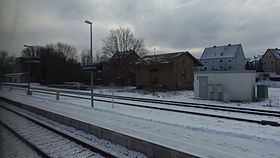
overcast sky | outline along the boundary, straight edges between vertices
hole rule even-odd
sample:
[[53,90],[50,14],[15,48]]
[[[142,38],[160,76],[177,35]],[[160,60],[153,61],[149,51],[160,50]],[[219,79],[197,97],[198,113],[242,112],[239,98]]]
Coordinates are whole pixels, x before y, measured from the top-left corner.
[[89,26],[83,22],[87,19],[93,21],[93,27],[94,51],[101,49],[102,41],[110,29],[116,28],[119,26],[129,27],[137,37],[144,37],[146,48],[153,54],[153,48],[156,48],[156,53],[183,51],[188,50],[195,56],[199,58],[204,48],[215,45],[221,45],[241,43],[243,47],[246,57],[257,54],[261,54],[268,48],[273,48],[280,47],[280,0],[168,0],[61,0],[0,0],[0,50],[4,50],[16,56],[20,56],[24,44],[31,45],[44,45],[51,43],[61,42],[70,44],[80,50],[88,49],[89,45]]

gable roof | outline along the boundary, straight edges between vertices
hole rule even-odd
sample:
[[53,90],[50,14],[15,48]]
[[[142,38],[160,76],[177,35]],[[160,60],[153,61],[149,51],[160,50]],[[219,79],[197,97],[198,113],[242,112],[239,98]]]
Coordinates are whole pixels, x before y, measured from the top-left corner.
[[183,55],[183,54],[187,55],[192,59],[193,59],[196,64],[201,65],[201,63],[187,51],[185,52],[168,53],[163,54],[153,55],[145,56],[139,59],[138,59],[131,64],[135,64],[136,65],[141,64],[145,65],[156,64],[168,64],[172,62],[179,56]]
[[113,60],[118,59],[116,60],[127,58],[130,56],[134,55],[138,57],[140,56],[135,52],[136,51],[130,50],[128,51],[121,52],[117,52],[109,59],[111,60]]
[[268,49],[268,51],[269,51],[278,59],[280,59],[280,49],[276,48],[274,49]]
[[216,46],[205,48],[203,53],[200,59],[204,59],[221,58],[234,57],[236,56],[239,49],[240,48],[242,48],[241,44],[235,44],[233,45],[229,44],[225,46]]

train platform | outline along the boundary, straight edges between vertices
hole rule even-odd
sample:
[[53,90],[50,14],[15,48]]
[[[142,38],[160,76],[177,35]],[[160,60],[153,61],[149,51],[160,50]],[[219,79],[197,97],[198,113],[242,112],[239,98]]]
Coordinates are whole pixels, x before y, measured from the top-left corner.
[[[261,128],[265,131],[269,130],[276,131],[279,129],[278,127],[255,125],[248,123],[243,123],[236,121],[227,121],[220,119],[209,118],[202,116],[188,116],[188,119],[181,114],[184,123],[179,124],[165,121],[164,118],[181,119],[179,115],[174,116],[174,113],[170,112],[161,112],[157,110],[146,110],[145,115],[141,116],[135,114],[141,112],[142,108],[134,108],[123,113],[119,111],[128,108],[119,104],[112,105],[109,103],[95,102],[95,107],[90,107],[90,101],[79,101],[66,98],[62,98],[59,101],[55,100],[53,96],[43,95],[38,95],[28,96],[22,93],[11,93],[5,90],[1,90],[1,96],[20,103],[25,104],[67,117],[112,131],[123,134],[127,136],[162,146],[171,150],[175,150],[184,153],[197,157],[278,157],[280,154],[280,144],[279,137],[275,139],[268,137],[246,133],[242,134],[242,132],[238,133],[224,130],[216,130],[213,128],[201,127],[193,125],[196,119],[210,120],[217,123],[217,126],[222,126],[228,123],[233,125],[236,124],[240,124],[240,128],[248,126],[253,129]],[[153,119],[147,115],[160,115],[163,119]],[[205,121],[205,125],[209,122]]]

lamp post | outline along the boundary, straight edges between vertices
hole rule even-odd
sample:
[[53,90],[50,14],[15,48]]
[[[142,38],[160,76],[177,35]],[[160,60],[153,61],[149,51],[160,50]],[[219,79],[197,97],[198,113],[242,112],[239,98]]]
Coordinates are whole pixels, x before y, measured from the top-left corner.
[[[31,69],[30,71],[30,64],[32,63],[28,62],[28,88],[27,95],[32,95],[32,92],[30,90],[30,75],[31,71],[30,73]],[[30,47],[32,50],[33,46],[24,45],[24,47],[28,48],[28,53],[29,51]],[[27,63],[27,62],[26,61],[26,63]]]
[[[92,22],[87,20],[86,19],[85,23],[90,25],[90,65],[93,66],[93,62],[92,47]],[[94,107],[93,94],[93,70],[91,70],[91,107]]]

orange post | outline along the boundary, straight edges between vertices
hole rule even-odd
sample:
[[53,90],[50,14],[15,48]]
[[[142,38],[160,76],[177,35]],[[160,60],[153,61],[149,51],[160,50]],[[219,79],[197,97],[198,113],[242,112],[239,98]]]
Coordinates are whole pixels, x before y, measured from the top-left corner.
[[60,100],[60,91],[56,91],[56,100]]

